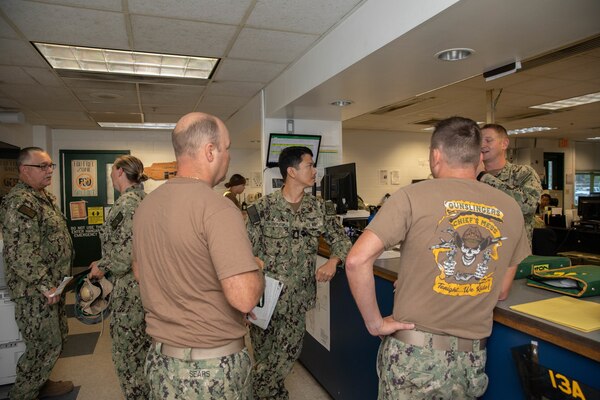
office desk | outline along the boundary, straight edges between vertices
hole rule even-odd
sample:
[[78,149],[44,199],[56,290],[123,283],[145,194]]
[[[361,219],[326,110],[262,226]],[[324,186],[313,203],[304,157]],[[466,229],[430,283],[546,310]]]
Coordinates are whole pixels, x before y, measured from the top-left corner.
[[557,239],[557,252],[561,252],[574,251],[587,253],[600,254],[600,231],[594,231],[586,229],[576,228],[570,228],[548,227],[556,233]]
[[[515,281],[509,298],[495,308],[493,333],[488,342],[488,358],[486,370],[490,378],[490,384],[483,399],[524,399],[514,362],[510,350],[514,347],[524,345],[535,339],[539,344],[540,363],[597,389],[600,372],[600,331],[585,334],[553,323],[510,310],[509,306],[556,296],[553,292],[527,287],[524,280]],[[330,284],[330,327],[331,351],[328,351],[309,335],[305,335],[304,346],[300,359],[303,364],[335,400],[365,400],[376,399],[378,380],[376,372],[376,357],[380,342],[379,338],[371,336],[366,329],[351,294],[344,270],[338,268],[338,272]],[[393,304],[393,282],[396,278],[400,259],[376,260],[374,273],[377,299],[383,316],[391,315]],[[600,302],[600,296],[592,300]]]

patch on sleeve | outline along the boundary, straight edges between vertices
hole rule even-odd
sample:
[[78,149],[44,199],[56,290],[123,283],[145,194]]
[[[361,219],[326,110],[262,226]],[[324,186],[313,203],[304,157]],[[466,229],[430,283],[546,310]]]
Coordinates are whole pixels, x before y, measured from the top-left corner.
[[246,209],[250,222],[255,225],[259,223],[261,219],[257,209],[255,205],[251,205]]
[[329,215],[336,215],[336,210],[335,206],[331,200],[327,200],[326,202],[325,200],[325,206],[326,214]]
[[122,212],[119,212],[112,220],[110,224],[111,224],[111,228],[114,230],[119,226],[123,219],[123,215]]
[[35,218],[37,214],[36,211],[25,205],[21,205],[18,209],[18,213],[19,212],[24,215],[31,219]]

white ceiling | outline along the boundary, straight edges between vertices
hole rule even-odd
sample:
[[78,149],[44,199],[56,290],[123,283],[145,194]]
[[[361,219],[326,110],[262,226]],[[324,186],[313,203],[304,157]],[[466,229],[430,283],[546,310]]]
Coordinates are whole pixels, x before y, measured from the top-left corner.
[[[365,0],[56,0],[0,0],[0,111],[23,111],[29,124],[46,125],[53,128],[98,129],[95,121],[109,119],[143,119],[147,122],[174,122],[183,114],[196,110],[212,113],[226,120],[320,41],[365,4]],[[462,114],[482,122],[486,120],[486,90],[493,89],[497,99],[496,120],[510,129],[532,126],[552,126],[555,130],[525,137],[563,137],[579,140],[600,135],[600,102],[533,118],[532,105],[600,91],[600,51],[597,47],[531,68],[540,56],[600,35],[600,0],[503,0],[462,0],[309,91],[271,117],[342,119],[344,129],[372,129],[405,132],[422,132],[420,121]],[[212,79],[204,86],[100,81],[59,77],[33,48],[30,41],[35,41],[129,50],[218,57],[222,59]],[[457,63],[446,63],[432,59],[434,53],[446,47],[473,47],[477,52],[470,59]],[[516,59],[523,61],[524,69],[515,74],[486,83],[480,73]],[[327,104],[338,98],[350,98],[355,102],[351,107],[335,111]],[[377,116],[370,113],[389,105],[405,105],[416,100],[416,104]],[[378,24],[371,20],[363,23]]]
[[[0,0],[0,111],[23,111],[28,123],[58,128],[97,129],[98,125],[94,121],[107,119],[128,121],[143,116],[145,122],[176,122],[183,114],[196,110],[212,113],[225,120],[310,48],[316,41],[360,4],[361,0],[322,1],[318,0],[111,0]],[[89,79],[60,78],[29,43],[33,41],[138,51],[216,57],[221,61],[212,79],[204,86],[116,82],[107,82]]]

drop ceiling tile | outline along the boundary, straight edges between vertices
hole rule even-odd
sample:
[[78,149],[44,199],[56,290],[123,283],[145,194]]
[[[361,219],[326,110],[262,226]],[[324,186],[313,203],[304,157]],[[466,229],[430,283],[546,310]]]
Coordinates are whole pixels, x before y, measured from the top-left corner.
[[80,6],[84,8],[89,8],[112,11],[122,11],[122,0],[95,0],[91,3],[90,0],[36,0],[39,2],[53,4],[60,4],[68,6],[73,6],[77,7]]
[[0,109],[19,109],[21,108],[18,102],[10,98],[2,96],[0,96]]
[[145,122],[149,122],[158,123],[162,122],[165,123],[176,123],[183,115],[192,111],[193,110],[188,110],[182,113],[176,113],[172,114],[168,113],[164,114],[163,113],[157,114],[152,114],[154,113],[144,115],[145,119]]
[[103,91],[120,90],[130,90],[135,91],[137,86],[133,83],[113,82],[109,82],[100,80],[80,79],[63,79],[67,86],[68,86],[74,90],[77,90],[77,88],[81,88],[94,89]]
[[205,95],[202,100],[202,104],[219,105],[224,105],[240,107],[244,105],[249,101],[249,97],[226,96],[214,95]]
[[199,99],[201,94],[195,94],[191,95],[188,93],[176,93],[174,92],[167,95],[163,93],[151,92],[149,93],[140,93],[140,101],[143,106],[162,105],[176,104],[187,107],[193,108]]
[[41,41],[54,43],[122,49],[129,49],[124,15],[122,13],[78,8],[13,0],[4,0],[0,2],[0,7],[26,37],[29,41]]
[[4,19],[0,18],[0,38],[17,39],[18,37],[17,33],[14,30],[14,29],[5,22]]
[[147,106],[142,107],[143,112],[146,116],[150,115],[165,114],[177,115],[181,116],[188,113],[193,111],[195,103],[190,106],[186,106],[178,104],[169,105]]
[[23,69],[13,66],[0,66],[0,82],[11,84],[16,84],[35,85],[36,83]]
[[104,113],[109,112],[130,113],[134,113],[139,112],[139,106],[137,103],[133,104],[120,104],[116,105],[111,103],[99,102],[82,102],[83,107],[89,112],[93,112]]
[[38,110],[37,113],[41,116],[48,119],[50,121],[67,121],[71,120],[76,121],[89,121],[88,113],[84,112],[61,111],[51,110]]
[[111,104],[132,104],[137,103],[138,99],[137,94],[135,90],[110,90],[108,91],[100,89],[81,88],[77,88],[72,90],[79,100],[83,102],[93,102],[102,101]]
[[307,34],[301,34],[268,30],[263,30],[246,28],[241,31],[230,52],[228,57],[252,60],[276,62],[277,63],[289,63],[293,61],[308,49],[316,40],[319,36]]
[[546,90],[540,92],[541,95],[551,97],[555,99],[553,101],[571,98],[581,96],[588,94],[600,92],[600,84],[595,84],[587,82],[574,82],[570,85],[558,88],[553,88]]
[[34,79],[39,83],[44,86],[63,86],[63,82],[53,72],[48,69],[42,68],[24,67],[23,70]]
[[358,4],[361,0],[339,0],[333,1],[311,0],[259,0],[248,19],[246,24],[250,26],[262,28],[296,32],[316,34],[322,34],[339,21]]
[[249,0],[165,0],[159,1],[137,0],[129,0],[128,3],[130,13],[169,18],[175,18],[200,21],[237,25],[241,22],[251,1]]
[[217,57],[222,57],[229,43],[236,31],[235,26],[188,21],[133,15],[132,20],[133,42],[136,50],[150,52],[159,52],[172,54]]
[[216,105],[206,104],[200,103],[194,111],[202,112],[214,115],[218,117],[224,121],[238,109],[235,107],[224,105]]
[[48,67],[48,65],[42,57],[29,42],[20,40],[4,39],[0,39],[0,64],[7,65],[32,66],[37,67]]
[[282,72],[286,66],[286,64],[269,63],[265,62],[230,59],[224,59],[219,66],[215,75],[215,80],[224,81],[252,81],[266,83],[270,82]]
[[139,89],[140,93],[145,94],[155,93],[162,94],[167,97],[171,94],[187,95],[192,96],[198,96],[202,94],[205,89],[205,86],[197,85],[178,85],[156,84],[148,84],[144,83],[139,85]]
[[241,97],[251,97],[263,88],[263,83],[251,82],[232,82],[226,81],[224,82],[213,82],[208,88],[206,92],[207,94],[216,95],[234,96]]

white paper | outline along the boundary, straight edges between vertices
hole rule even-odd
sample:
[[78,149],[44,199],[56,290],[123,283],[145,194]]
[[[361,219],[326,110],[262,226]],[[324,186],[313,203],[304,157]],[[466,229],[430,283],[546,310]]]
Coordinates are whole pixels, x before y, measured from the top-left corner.
[[73,278],[72,276],[66,276],[68,277],[64,277],[62,281],[54,293],[53,293],[48,297],[52,297],[61,295],[63,291],[66,286]]
[[283,283],[275,279],[265,275],[265,289],[260,302],[253,310],[256,319],[249,318],[249,321],[263,329],[267,328],[283,287]]

